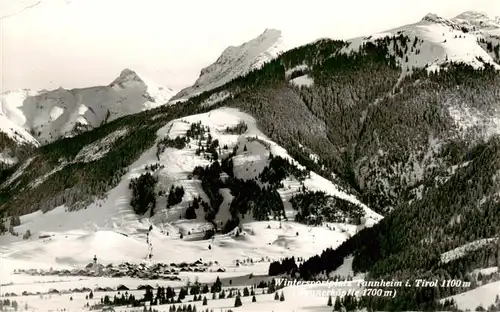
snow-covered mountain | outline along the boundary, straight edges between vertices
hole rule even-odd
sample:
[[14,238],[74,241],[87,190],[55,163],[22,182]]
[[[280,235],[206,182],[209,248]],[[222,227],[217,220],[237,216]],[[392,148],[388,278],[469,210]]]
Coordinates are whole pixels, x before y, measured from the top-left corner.
[[464,27],[469,31],[492,31],[492,32],[496,31],[500,31],[500,17],[493,18],[482,12],[471,11],[467,11],[457,16],[451,20],[459,25],[459,26]]
[[[20,130],[30,129],[37,141],[52,136],[71,136],[76,125],[96,130],[67,140],[67,147],[57,143],[35,150],[0,180],[0,209],[20,216],[19,223],[12,217],[10,234],[0,235],[0,251],[6,259],[2,275],[7,277],[3,292],[22,293],[27,282],[37,290],[46,291],[40,277],[12,274],[11,268],[56,267],[49,275],[67,268],[72,282],[93,286],[97,283],[123,283],[107,278],[76,281],[79,270],[95,254],[110,270],[120,262],[145,262],[139,270],[155,262],[188,262],[201,258],[233,270],[227,278],[242,278],[240,258],[250,259],[321,255],[306,261],[297,274],[302,278],[332,276],[343,270],[352,277],[353,271],[400,276],[412,276],[416,271],[450,273],[450,278],[457,278],[456,271],[465,276],[473,270],[498,266],[497,247],[490,254],[491,237],[498,237],[498,214],[500,165],[499,116],[498,112],[500,77],[486,63],[498,69],[494,48],[480,40],[494,40],[497,20],[470,11],[449,20],[430,14],[417,23],[346,42],[323,39],[280,56],[283,66],[274,63],[254,75],[259,82],[273,81],[267,87],[244,80],[222,85],[276,57],[282,34],[271,29],[243,46],[228,48],[217,62],[203,70],[194,86],[180,92],[171,103],[211,90],[199,98],[141,113],[125,121],[98,126],[136,108],[143,110],[161,101],[142,101],[168,97],[129,69],[107,87],[45,92],[25,96],[18,108],[3,115]],[[492,303],[496,284],[492,284],[455,298],[464,302],[481,292],[487,295],[473,303]],[[245,273],[267,275],[269,265],[251,264]],[[24,106],[41,107],[47,123],[38,122],[36,113],[25,114]],[[246,91],[224,103],[219,101],[242,89]],[[59,102],[71,104],[58,116]],[[470,249],[471,241],[486,242]],[[126,283],[140,283],[133,276]],[[319,296],[322,308],[328,300]],[[472,252],[482,255],[477,263]],[[425,68],[436,72],[428,76]],[[260,310],[255,305],[247,311]]]
[[[411,72],[413,67],[427,67],[431,70],[435,70],[441,65],[448,62],[464,62],[480,68],[485,63],[489,63],[498,68],[500,67],[495,61],[494,54],[486,49],[486,43],[481,44],[480,39],[484,39],[500,44],[500,18],[493,19],[481,12],[467,11],[450,20],[431,13],[422,18],[419,22],[378,33],[348,40],[352,44],[345,50],[350,51],[356,50],[364,43],[386,37],[397,35],[402,35],[410,37],[413,45],[409,50],[404,48],[400,51],[394,46],[395,53],[406,71]],[[256,38],[237,46],[228,47],[214,63],[202,69],[199,77],[192,86],[185,88],[171,98],[171,102],[182,102],[195,95],[217,88],[234,79],[262,66],[266,62],[274,58],[281,52],[287,51],[295,47],[287,43],[280,30],[267,29]]]
[[181,101],[196,95],[213,89],[223,85],[231,80],[244,75],[254,69],[260,68],[264,63],[274,58],[280,53],[293,48],[286,40],[283,36],[281,31],[274,29],[267,29],[261,34],[255,38],[238,46],[231,46],[225,49],[217,60],[209,66],[202,69],[199,77],[193,85],[182,90],[172,98],[172,101]]
[[37,141],[42,144],[50,143],[60,138],[71,136],[79,132],[92,129],[105,123],[126,115],[133,114],[165,104],[173,94],[173,90],[156,85],[130,69],[125,69],[110,85],[78,89],[67,90],[61,88],[53,91],[37,92],[23,90],[6,92],[0,96],[0,117],[9,120],[2,124],[2,131],[13,134],[17,132],[21,139],[25,141]]
[[430,70],[437,70],[441,65],[451,62],[461,62],[472,65],[476,68],[483,67],[486,62],[500,70],[500,66],[480,43],[481,38],[489,38],[496,32],[500,30],[499,20],[490,18],[484,14],[472,11],[463,13],[452,19],[447,19],[431,13],[422,18],[419,22],[372,35],[348,40],[352,43],[346,50],[356,50],[364,43],[387,37],[402,35],[408,37],[411,41],[408,46],[393,46],[393,51],[404,71],[411,72],[413,68],[422,68],[426,67]]

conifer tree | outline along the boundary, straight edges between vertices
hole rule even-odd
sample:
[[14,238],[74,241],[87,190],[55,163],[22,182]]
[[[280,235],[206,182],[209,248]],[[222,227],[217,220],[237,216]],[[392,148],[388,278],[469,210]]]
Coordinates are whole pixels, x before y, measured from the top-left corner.
[[202,289],[202,293],[205,294],[209,292],[209,288],[207,284],[206,283]]
[[242,306],[241,298],[238,294],[235,298],[235,300],[234,307],[238,307]]
[[216,279],[216,280],[213,286],[214,291],[212,292],[220,292],[222,289],[222,284],[220,279],[218,275]]
[[187,292],[185,288],[181,288],[179,291],[178,298],[179,301],[185,299],[185,298],[187,294]]
[[266,292],[270,293],[275,292],[276,288],[276,285],[274,279],[270,282],[272,283],[269,283],[268,287],[268,291]]
[[341,303],[340,298],[338,295],[335,300],[334,307],[334,311],[340,311],[341,309]]

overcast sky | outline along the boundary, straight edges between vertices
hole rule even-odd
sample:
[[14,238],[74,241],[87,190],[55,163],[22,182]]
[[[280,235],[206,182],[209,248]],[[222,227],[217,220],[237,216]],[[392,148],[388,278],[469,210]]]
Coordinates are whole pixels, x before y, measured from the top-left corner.
[[192,84],[199,74],[201,68],[213,62],[227,46],[240,44],[257,36],[267,28],[281,29],[286,39],[295,43],[307,42],[320,37],[351,38],[416,22],[430,12],[446,17],[453,17],[467,10],[482,11],[492,16],[500,15],[500,0],[350,0],[346,1],[332,0],[254,0],[250,1],[222,0],[0,0],[1,28],[1,51],[0,70],[2,74],[0,85],[3,91],[21,88],[42,89],[85,87],[110,83],[123,68],[131,68],[163,85],[177,89]]

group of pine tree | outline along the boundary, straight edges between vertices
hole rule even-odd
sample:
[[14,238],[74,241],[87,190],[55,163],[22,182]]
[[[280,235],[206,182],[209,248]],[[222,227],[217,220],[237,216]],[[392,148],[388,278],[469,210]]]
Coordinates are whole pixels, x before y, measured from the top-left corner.
[[[155,292],[153,287],[149,286],[144,287],[145,292],[142,298],[137,298],[132,294],[127,291],[119,292],[113,297],[106,295],[100,298],[99,303],[91,305],[87,302],[86,306],[96,309],[108,306],[118,306],[145,307],[147,302],[151,310],[154,306],[170,304],[170,311],[189,312],[196,312],[197,308],[194,302],[201,302],[202,307],[208,305],[208,300],[213,300],[234,298],[234,307],[243,306],[242,297],[251,297],[251,303],[257,302],[256,294],[258,295],[256,290],[260,289],[260,294],[270,294],[275,293],[275,300],[285,301],[284,293],[278,294],[278,290],[282,288],[273,280],[268,282],[262,281],[250,287],[224,289],[221,281],[218,276],[213,284],[210,285],[206,284],[202,284],[197,281],[193,283],[189,283],[185,286],[177,290],[171,287],[157,287]],[[92,300],[95,294],[91,291],[86,297],[86,300]],[[189,295],[193,296],[189,303],[185,302]],[[231,285],[231,280],[228,284]]]
[[[0,299],[0,311],[10,311],[10,309],[11,309],[15,311],[19,311],[17,310],[23,307],[18,305],[20,304],[15,300],[6,299],[2,299],[1,301]],[[24,308],[26,309],[24,310],[28,310],[28,305],[26,304]]]

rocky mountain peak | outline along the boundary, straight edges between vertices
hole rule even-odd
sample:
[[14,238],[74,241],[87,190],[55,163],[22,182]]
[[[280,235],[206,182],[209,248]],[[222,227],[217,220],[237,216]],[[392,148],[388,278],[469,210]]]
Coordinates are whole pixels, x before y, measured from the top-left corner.
[[136,86],[137,84],[141,84],[145,86],[145,83],[143,79],[134,71],[130,69],[126,68],[127,69],[122,70],[120,74],[110,85],[111,87],[118,86],[125,88],[129,86]]

